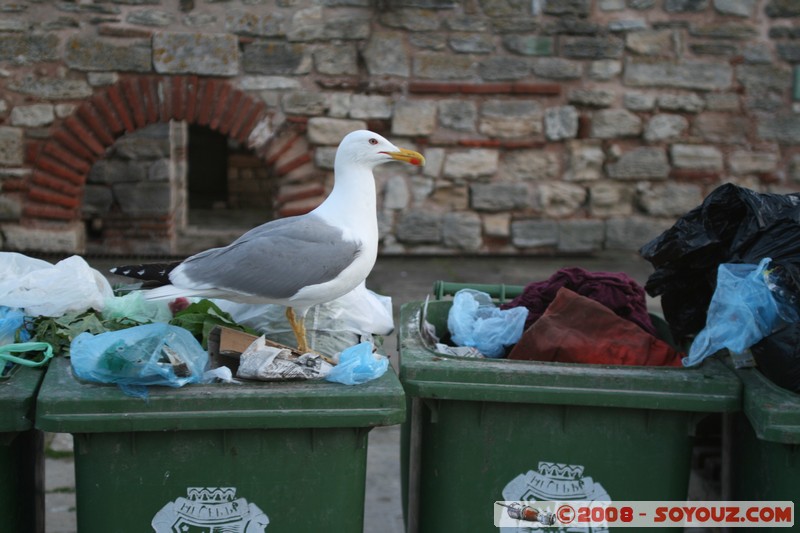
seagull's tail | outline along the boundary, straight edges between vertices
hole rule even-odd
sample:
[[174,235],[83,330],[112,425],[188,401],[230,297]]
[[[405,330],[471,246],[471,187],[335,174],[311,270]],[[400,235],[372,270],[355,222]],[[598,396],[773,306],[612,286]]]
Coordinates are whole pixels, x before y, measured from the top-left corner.
[[154,282],[159,285],[165,285],[170,283],[169,274],[181,261],[174,261],[166,263],[153,263],[130,265],[119,266],[111,268],[110,272],[117,275]]

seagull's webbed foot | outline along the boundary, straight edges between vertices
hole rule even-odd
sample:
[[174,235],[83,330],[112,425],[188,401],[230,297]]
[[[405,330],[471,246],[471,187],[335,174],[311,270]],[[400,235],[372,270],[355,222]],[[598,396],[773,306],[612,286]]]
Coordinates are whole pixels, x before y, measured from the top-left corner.
[[306,338],[306,331],[304,321],[304,316],[297,317],[292,307],[286,307],[286,316],[292,329],[297,341],[297,347],[298,351],[304,354],[311,351]]

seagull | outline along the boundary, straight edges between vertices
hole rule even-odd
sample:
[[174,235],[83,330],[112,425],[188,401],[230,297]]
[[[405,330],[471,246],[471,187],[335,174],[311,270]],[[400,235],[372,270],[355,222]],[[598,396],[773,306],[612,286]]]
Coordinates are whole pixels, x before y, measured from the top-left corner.
[[312,306],[334,300],[350,292],[365,280],[375,264],[378,248],[378,230],[374,168],[387,162],[398,161],[417,166],[425,165],[425,158],[418,152],[397,147],[379,134],[365,130],[357,130],[345,136],[338,147],[334,162],[334,187],[324,202],[307,214],[273,220],[252,229],[227,246],[205,250],[182,261],[167,264],[123,266],[110,269],[114,274],[145,279],[160,278],[169,284],[145,291],[145,299],[160,300],[187,297],[219,298],[242,303],[277,304],[286,306],[286,315],[297,341],[297,348],[302,353],[309,352],[304,321],[307,312]]

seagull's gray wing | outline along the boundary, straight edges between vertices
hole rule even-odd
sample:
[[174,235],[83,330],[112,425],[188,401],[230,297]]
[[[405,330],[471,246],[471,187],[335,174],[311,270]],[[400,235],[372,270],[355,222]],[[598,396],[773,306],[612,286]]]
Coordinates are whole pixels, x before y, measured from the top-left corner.
[[[304,287],[323,283],[334,279],[357,258],[361,251],[361,243],[345,241],[341,230],[328,224],[314,214],[275,220],[254,228],[226,247],[211,249],[190,257],[179,266],[180,274],[196,288],[208,289],[216,288],[269,298],[289,298]],[[171,276],[173,283],[177,279]]]

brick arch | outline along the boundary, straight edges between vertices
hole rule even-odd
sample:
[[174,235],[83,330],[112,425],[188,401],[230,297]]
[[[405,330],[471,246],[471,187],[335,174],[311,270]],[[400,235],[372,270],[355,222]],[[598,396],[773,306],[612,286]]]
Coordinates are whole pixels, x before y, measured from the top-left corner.
[[253,148],[265,161],[268,156],[268,142],[252,139],[254,132],[270,115],[266,105],[233,86],[228,80],[193,76],[132,76],[123,77],[119,82],[99,90],[78,105],[74,113],[55,127],[47,141],[40,145],[28,146],[28,153],[34,153],[22,216],[23,222],[32,223],[39,221],[79,221],[83,187],[90,169],[123,134],[132,132],[148,125],[176,120],[208,127]]

